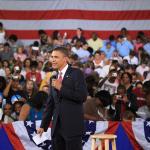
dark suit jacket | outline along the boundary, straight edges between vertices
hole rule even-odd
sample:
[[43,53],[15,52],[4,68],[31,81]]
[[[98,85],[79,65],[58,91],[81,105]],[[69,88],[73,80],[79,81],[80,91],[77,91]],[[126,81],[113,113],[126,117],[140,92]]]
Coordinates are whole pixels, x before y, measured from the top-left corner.
[[60,91],[59,92],[51,86],[50,87],[50,95],[48,101],[48,103],[45,110],[42,121],[41,126],[46,131],[53,116],[52,127],[51,135],[53,136],[55,130],[56,124],[58,120],[58,115],[60,119],[61,128],[63,132],[63,134],[67,137],[82,135],[84,130],[84,126],[83,109],[83,103],[86,99],[87,95],[87,91],[86,84],[85,82],[83,73],[79,69],[73,68],[69,66],[66,72],[62,82],[62,87]]

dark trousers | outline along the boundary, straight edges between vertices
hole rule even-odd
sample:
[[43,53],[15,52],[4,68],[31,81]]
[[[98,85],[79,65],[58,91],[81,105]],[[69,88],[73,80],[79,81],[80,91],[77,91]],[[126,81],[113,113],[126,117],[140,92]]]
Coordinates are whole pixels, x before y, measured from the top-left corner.
[[65,136],[62,131],[60,125],[60,121],[58,121],[55,129],[54,136],[52,138],[52,150],[82,150],[82,138],[81,136],[69,137],[70,138],[65,137]]

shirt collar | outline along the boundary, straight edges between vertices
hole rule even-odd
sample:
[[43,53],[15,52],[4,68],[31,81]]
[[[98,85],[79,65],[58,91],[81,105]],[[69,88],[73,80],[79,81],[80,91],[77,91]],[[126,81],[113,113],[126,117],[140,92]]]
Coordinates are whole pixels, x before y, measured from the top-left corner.
[[61,71],[62,75],[61,73],[62,77],[63,78],[65,74],[67,69],[68,69],[68,63],[60,72],[60,70],[58,71],[59,75]]

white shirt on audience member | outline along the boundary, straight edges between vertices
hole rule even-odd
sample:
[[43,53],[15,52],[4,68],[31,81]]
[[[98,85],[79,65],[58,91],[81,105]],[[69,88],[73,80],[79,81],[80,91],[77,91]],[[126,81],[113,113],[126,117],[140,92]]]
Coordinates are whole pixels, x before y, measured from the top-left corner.
[[129,64],[134,65],[138,65],[138,58],[135,56],[131,58],[128,54],[128,56],[125,56],[123,59],[123,60],[127,60]]

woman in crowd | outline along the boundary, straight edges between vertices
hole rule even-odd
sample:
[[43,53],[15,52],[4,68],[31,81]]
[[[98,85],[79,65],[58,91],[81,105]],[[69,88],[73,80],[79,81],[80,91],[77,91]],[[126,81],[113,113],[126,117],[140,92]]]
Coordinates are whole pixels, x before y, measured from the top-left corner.
[[24,47],[23,46],[19,46],[17,49],[17,50],[14,54],[14,56],[15,60],[20,62],[23,63],[27,56],[26,55],[24,52]]
[[101,121],[108,120],[110,119],[109,114],[109,109],[108,111],[107,107],[110,106],[111,102],[111,96],[109,92],[104,90],[102,90],[96,93],[94,98],[90,99],[86,99],[88,100],[84,103],[84,118],[88,120],[100,121],[101,119]]
[[20,113],[19,120],[25,121],[26,120],[31,120],[33,122],[37,120],[41,120],[42,118],[43,111],[44,105],[44,104],[46,101],[48,97],[48,94],[45,92],[41,91],[39,92],[32,98],[31,103],[28,103],[24,104],[22,108]]
[[30,103],[33,97],[37,92],[38,90],[37,86],[33,80],[26,80],[25,87],[24,86],[24,91],[26,96],[26,100]]
[[31,59],[30,58],[26,58],[24,61],[23,66],[23,70],[22,68],[21,73],[24,77],[25,78],[26,78],[26,74],[31,71],[31,67],[30,69],[31,63]]
[[120,84],[117,89],[117,95],[115,96],[116,98],[116,103],[115,107],[116,113],[115,119],[118,120],[122,120],[123,115],[125,111],[129,110],[133,112],[134,113],[136,112],[137,108],[137,103],[136,96],[134,94],[130,93],[128,93],[125,86]]
[[126,72],[124,72],[121,77],[121,84],[125,86],[126,89],[128,94],[132,93],[132,89],[133,87],[131,83],[132,83],[132,77],[130,73]]
[[28,80],[32,80],[38,85],[36,86],[40,86],[41,80],[42,82],[42,77],[40,72],[37,70],[38,64],[38,62],[36,61],[32,61],[31,64],[31,71],[29,71],[26,75],[26,79]]
[[54,30],[52,37],[53,41],[53,45],[56,46],[61,46],[65,44],[65,41],[66,35],[65,33],[63,37],[62,37],[60,32],[56,30],[55,32]]

